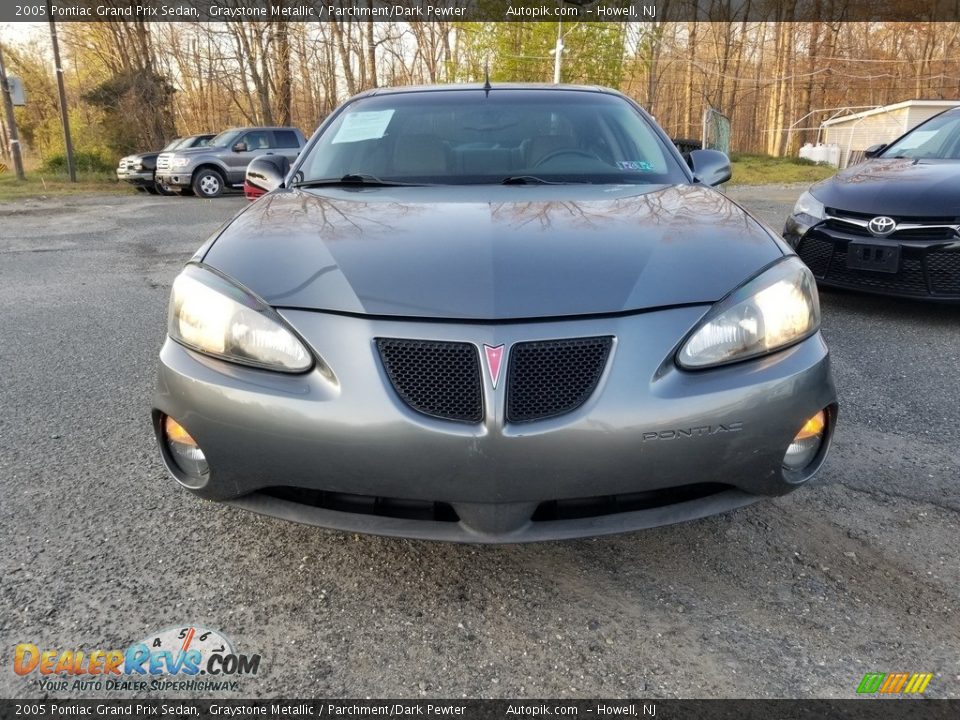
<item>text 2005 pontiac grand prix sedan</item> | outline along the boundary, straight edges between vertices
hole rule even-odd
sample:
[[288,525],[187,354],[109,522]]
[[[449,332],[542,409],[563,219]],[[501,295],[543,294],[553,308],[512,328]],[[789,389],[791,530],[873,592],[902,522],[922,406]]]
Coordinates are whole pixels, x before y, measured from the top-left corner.
[[322,124],[292,167],[270,155],[252,163],[247,180],[270,191],[208,240],[174,282],[152,416],[164,462],[177,481],[197,494],[277,517],[333,528],[399,536],[480,542],[519,542],[620,532],[697,518],[791,491],[808,480],[822,464],[834,430],[836,402],[813,277],[783,241],[711,186],[729,178],[727,157],[713,151],[694,151],[688,165],[648,114],[620,93],[596,88],[493,85],[375,90],[349,101]]

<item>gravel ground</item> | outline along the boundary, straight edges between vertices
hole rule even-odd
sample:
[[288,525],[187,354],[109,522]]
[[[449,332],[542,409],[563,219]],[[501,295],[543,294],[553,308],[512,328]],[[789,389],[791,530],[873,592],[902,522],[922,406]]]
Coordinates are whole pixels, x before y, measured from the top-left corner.
[[[196,499],[169,480],[156,455],[148,415],[157,352],[162,341],[169,282],[203,239],[246,202],[130,196],[21,201],[0,205],[0,545],[0,697],[43,696],[36,682],[12,673],[12,648],[23,641],[60,649],[122,648],[158,629],[190,622],[221,629],[241,652],[263,654],[262,672],[223,697],[288,696],[679,697],[851,697],[865,671],[934,671],[927,696],[960,698],[960,565],[957,554],[960,502],[960,309],[829,292],[823,294],[824,333],[831,347],[842,405],[834,452],[816,482],[793,494],[707,520],[618,537],[529,546],[477,547],[345,535],[273,520]],[[802,187],[733,188],[729,193],[776,229]]]

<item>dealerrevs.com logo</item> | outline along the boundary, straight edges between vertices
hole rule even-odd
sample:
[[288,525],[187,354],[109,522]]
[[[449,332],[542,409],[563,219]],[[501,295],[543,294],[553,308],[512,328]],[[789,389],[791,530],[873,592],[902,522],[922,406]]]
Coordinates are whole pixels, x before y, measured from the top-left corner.
[[260,669],[261,655],[236,653],[231,641],[218,631],[194,625],[170,628],[150,635],[124,649],[74,649],[46,648],[30,643],[19,643],[14,650],[13,670],[18,675],[37,680],[40,689],[46,691],[78,690],[83,691],[146,691],[169,690],[196,691],[239,690],[239,678],[256,675]]

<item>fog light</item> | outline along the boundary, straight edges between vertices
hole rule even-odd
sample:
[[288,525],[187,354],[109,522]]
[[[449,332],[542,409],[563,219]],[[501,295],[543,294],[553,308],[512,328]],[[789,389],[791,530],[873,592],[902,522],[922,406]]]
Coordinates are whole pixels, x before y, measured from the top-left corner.
[[201,479],[206,477],[209,473],[209,468],[204,454],[200,449],[195,439],[178,423],[167,415],[163,422],[163,428],[166,444],[175,463],[181,471],[192,478]]
[[783,460],[784,467],[791,470],[801,470],[808,466],[817,455],[823,442],[826,423],[826,414],[822,410],[809,418],[788,447]]

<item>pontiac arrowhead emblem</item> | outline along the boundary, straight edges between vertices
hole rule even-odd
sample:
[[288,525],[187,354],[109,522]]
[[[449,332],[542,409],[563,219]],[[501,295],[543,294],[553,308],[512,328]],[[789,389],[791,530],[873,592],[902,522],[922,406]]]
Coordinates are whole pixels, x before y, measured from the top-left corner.
[[487,364],[488,371],[493,387],[496,389],[501,371],[504,345],[493,347],[485,344],[484,348]]

